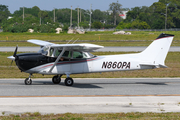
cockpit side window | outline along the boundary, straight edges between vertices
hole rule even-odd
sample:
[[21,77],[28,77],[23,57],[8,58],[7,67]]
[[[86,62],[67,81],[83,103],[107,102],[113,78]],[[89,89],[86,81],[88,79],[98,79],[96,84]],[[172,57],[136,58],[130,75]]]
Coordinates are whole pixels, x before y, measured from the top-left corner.
[[59,50],[57,49],[54,54],[54,57],[58,57],[62,50]]
[[73,51],[73,53],[72,58],[75,59],[89,58],[93,58],[95,56],[93,55],[92,54],[87,52]]
[[83,58],[83,56],[82,52],[74,51],[73,52],[73,58]]
[[[68,51],[65,51],[63,55],[62,56],[62,57],[71,58],[71,54],[70,53],[72,52]],[[63,50],[56,50],[54,54],[54,57],[58,57],[62,51]]]

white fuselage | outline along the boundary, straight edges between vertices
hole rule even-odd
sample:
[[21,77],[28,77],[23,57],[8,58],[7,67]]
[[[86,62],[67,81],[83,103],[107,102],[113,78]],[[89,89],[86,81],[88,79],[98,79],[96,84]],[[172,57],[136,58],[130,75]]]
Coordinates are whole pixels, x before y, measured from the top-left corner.
[[139,56],[138,58],[139,54],[124,54],[122,55],[116,55],[98,56],[93,58],[85,59],[81,59],[74,61],[61,61],[57,63],[57,64],[51,72],[49,72],[50,68],[52,67],[53,63],[50,63],[39,66],[31,69],[25,72],[31,73],[48,74],[73,74],[86,73],[101,72],[120,71],[130,70],[147,69],[151,69],[154,67],[148,66],[149,67],[142,66],[138,63],[140,63]]

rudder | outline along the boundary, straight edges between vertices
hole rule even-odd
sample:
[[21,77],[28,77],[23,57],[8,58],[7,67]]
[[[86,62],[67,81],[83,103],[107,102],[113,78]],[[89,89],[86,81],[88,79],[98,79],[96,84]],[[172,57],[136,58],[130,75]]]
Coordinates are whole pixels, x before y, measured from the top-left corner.
[[140,55],[141,63],[144,64],[156,65],[161,66],[165,66],[164,62],[170,47],[173,39],[175,35],[167,34],[161,33],[163,34],[160,34],[158,38],[151,43],[146,49],[139,54]]

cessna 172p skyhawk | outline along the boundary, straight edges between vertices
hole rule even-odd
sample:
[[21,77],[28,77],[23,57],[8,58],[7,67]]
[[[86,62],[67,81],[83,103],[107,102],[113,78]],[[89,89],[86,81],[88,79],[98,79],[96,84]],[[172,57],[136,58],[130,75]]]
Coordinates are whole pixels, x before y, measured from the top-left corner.
[[29,77],[25,79],[25,85],[32,85],[31,75],[36,73],[46,75],[56,75],[52,79],[53,84],[59,84],[61,81],[61,76],[66,75],[67,77],[64,82],[66,86],[72,86],[74,82],[72,78],[70,78],[70,74],[88,73],[117,71],[132,70],[148,69],[161,68],[166,68],[164,62],[168,52],[173,39],[175,35],[166,34],[162,34],[155,40],[143,51],[139,53],[129,54],[112,55],[100,56],[95,56],[90,53],[94,50],[99,49],[104,47],[102,46],[91,44],[56,44],[44,41],[38,40],[28,40],[28,42],[36,44],[42,46],[38,53],[30,53],[16,54],[18,47],[16,47],[15,51],[13,56],[7,57],[10,59],[15,61],[18,68],[22,71],[30,74]]

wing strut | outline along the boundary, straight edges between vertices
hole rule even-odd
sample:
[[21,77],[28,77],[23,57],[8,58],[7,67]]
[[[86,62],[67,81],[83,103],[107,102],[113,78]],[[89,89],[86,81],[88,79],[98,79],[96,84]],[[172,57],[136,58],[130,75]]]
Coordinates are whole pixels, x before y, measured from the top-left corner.
[[63,49],[59,56],[58,57],[49,71],[49,73],[52,72],[53,69],[58,62],[60,58],[61,58],[65,51],[65,47],[63,47]]

